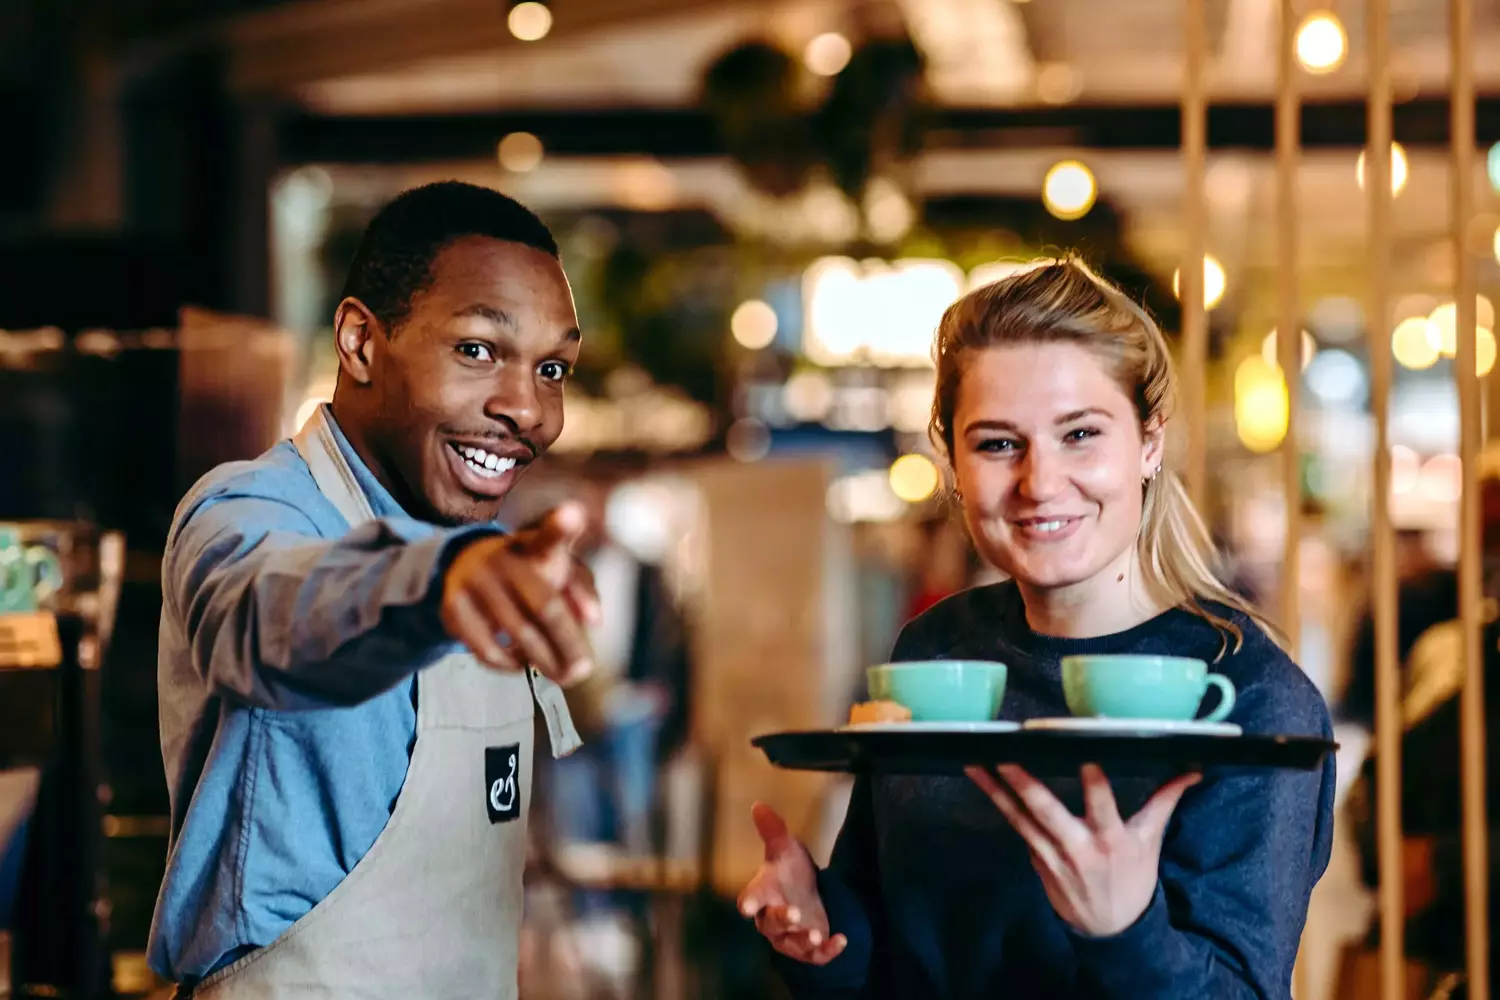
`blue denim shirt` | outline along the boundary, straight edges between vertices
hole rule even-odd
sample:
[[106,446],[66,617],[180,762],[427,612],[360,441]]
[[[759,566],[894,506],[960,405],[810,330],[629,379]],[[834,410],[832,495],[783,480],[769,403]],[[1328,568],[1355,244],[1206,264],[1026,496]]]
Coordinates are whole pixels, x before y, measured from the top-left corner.
[[170,980],[189,983],[272,941],[328,894],[353,869],[386,825],[405,778],[416,732],[415,673],[453,648],[437,616],[441,574],[457,541],[495,526],[442,529],[407,517],[335,427],[338,443],[379,520],[353,530],[319,490],[293,443],[284,440],[258,459],[221,466],[197,482],[179,506],[165,552],[159,650],[160,733],[172,812],[168,862],[148,944],[150,967]]

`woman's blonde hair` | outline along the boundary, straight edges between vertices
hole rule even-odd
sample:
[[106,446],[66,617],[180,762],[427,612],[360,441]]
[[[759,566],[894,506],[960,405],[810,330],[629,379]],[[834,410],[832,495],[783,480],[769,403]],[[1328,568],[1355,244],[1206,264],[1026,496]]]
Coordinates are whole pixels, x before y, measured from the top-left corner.
[[[1071,343],[1087,349],[1097,357],[1134,405],[1142,431],[1167,424],[1174,400],[1176,377],[1166,339],[1148,313],[1119,289],[1074,257],[1043,261],[965,295],[946,310],[938,329],[934,348],[937,376],[930,433],[952,459],[955,409],[968,355],[985,348],[1036,343]],[[1218,555],[1210,535],[1177,476],[1166,468],[1143,484],[1143,509],[1137,544],[1144,581],[1152,597],[1165,606],[1183,608],[1208,620],[1224,637],[1223,649],[1239,649],[1245,639],[1239,625],[1205,605],[1210,600],[1244,613],[1278,642],[1276,629],[1220,579],[1217,569]]]

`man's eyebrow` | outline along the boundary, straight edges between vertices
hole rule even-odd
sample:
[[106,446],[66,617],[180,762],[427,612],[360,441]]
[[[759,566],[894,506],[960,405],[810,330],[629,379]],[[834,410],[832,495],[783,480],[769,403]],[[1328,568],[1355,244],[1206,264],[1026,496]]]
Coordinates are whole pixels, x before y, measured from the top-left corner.
[[485,319],[514,331],[518,325],[512,315],[504,310],[481,303],[468,306],[455,311],[454,317],[467,317],[472,316]]

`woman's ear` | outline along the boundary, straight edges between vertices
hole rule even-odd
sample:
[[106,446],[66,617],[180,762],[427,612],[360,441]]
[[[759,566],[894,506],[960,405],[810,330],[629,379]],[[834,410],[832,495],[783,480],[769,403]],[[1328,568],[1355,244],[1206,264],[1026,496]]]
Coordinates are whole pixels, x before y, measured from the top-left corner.
[[1152,418],[1143,426],[1143,436],[1141,470],[1141,479],[1146,480],[1153,478],[1161,469],[1165,454],[1165,423],[1159,418]]

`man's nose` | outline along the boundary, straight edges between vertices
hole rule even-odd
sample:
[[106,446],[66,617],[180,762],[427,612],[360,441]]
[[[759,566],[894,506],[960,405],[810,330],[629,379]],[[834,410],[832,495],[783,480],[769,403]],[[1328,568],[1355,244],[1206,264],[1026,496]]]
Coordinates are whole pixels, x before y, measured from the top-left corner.
[[518,434],[526,434],[536,429],[543,420],[543,412],[539,394],[529,368],[518,365],[505,365],[497,376],[492,390],[485,406],[486,416],[508,422]]

